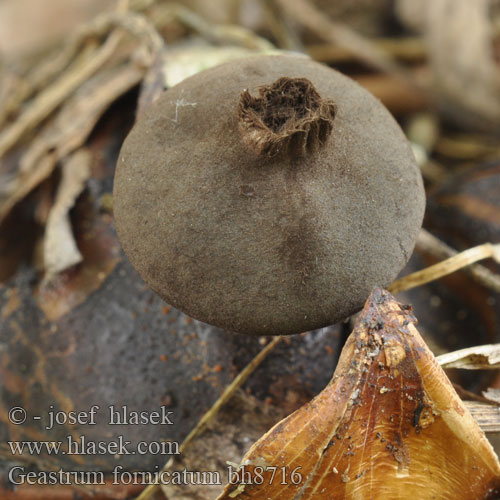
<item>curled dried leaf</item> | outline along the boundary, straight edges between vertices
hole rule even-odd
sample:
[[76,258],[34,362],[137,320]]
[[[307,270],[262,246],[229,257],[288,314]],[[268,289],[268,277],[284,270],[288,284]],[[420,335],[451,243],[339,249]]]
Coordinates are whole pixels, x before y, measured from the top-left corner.
[[[477,424],[465,407],[415,328],[416,321],[407,307],[400,304],[387,292],[377,288],[370,296],[344,348],[332,381],[315,399],[275,426],[254,445],[243,459],[241,471],[246,472],[245,485],[242,480],[228,485],[219,500],[234,498],[264,498],[285,500],[328,499],[402,500],[407,498],[456,500],[487,497],[499,484],[500,466],[496,455]],[[280,479],[276,480],[272,473],[280,470]]]
[[44,265],[47,279],[51,279],[54,275],[82,261],[82,256],[76,244],[73,234],[69,217],[69,212],[74,205],[75,201],[85,188],[86,182],[90,177],[90,153],[84,149],[80,149],[67,159],[62,168],[62,179],[59,186],[55,202],[48,217],[44,241]]

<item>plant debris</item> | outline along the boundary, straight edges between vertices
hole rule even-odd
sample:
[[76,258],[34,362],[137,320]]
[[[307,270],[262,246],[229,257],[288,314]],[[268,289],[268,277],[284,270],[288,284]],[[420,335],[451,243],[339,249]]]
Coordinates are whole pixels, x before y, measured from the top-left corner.
[[[247,478],[227,485],[219,500],[234,498],[326,499],[331,500],[357,498],[376,499],[435,498],[452,500],[484,498],[500,485],[500,463],[480,428],[465,407],[415,328],[416,319],[387,292],[377,288],[370,296],[344,348],[332,381],[316,398],[267,432],[249,451],[241,461],[241,469],[247,472]],[[276,469],[286,471],[287,481],[273,481]]]
[[[255,54],[293,54],[322,62],[350,76],[380,99],[406,129],[424,178],[429,199],[425,228],[418,237],[415,255],[406,272],[424,270],[397,281],[392,290],[420,286],[403,297],[418,310],[422,333],[436,354],[458,349],[437,358],[454,382],[464,406],[488,435],[500,432],[499,388],[500,269],[493,259],[474,265],[470,261],[498,254],[500,220],[498,207],[500,95],[500,2],[496,0],[397,0],[328,1],[184,0],[182,4],[152,0],[110,0],[98,2],[101,14],[75,28],[65,40],[56,39],[65,20],[54,3],[25,0],[1,4],[0,30],[10,21],[19,39],[2,43],[0,73],[0,283],[1,374],[4,385],[2,432],[12,437],[53,439],[32,426],[11,428],[5,420],[6,408],[13,402],[38,410],[50,403],[66,408],[88,403],[90,396],[103,406],[113,398],[125,397],[138,404],[177,404],[183,421],[175,430],[179,443],[190,431],[181,460],[167,464],[173,471],[185,466],[224,472],[264,430],[318,392],[334,368],[347,324],[330,327],[329,336],[314,332],[265,344],[269,358],[246,384],[262,401],[232,392],[250,372],[238,373],[265,343],[259,338],[241,339],[192,320],[160,302],[126,263],[115,235],[111,186],[117,152],[126,133],[163,91],[206,68]],[[300,493],[308,494],[323,466],[340,447],[343,455],[326,477],[342,491],[360,493],[373,469],[355,466],[360,455],[385,458],[375,476],[395,478],[392,484],[404,484],[418,460],[412,445],[432,430],[450,436],[442,418],[403,385],[401,391],[413,397],[406,422],[413,427],[401,443],[381,404],[366,422],[378,418],[392,434],[377,427],[370,446],[348,446],[361,435],[373,437],[362,423],[351,440],[343,427],[328,443],[321,427],[321,456]],[[368,365],[350,366],[355,373],[375,367],[382,379],[337,397],[347,416],[365,407],[368,394],[390,403],[397,395],[397,379],[384,378],[389,371],[383,352],[397,360],[400,350],[383,345],[353,347],[367,353]],[[0,498],[14,499],[94,497],[110,500],[138,494],[142,487],[15,486],[0,481]],[[213,499],[223,489],[163,487],[162,492],[173,499]],[[22,12],[21,4],[44,9],[33,37],[21,35],[36,15],[36,9],[14,23],[9,8]],[[48,471],[73,464],[69,455],[56,460],[24,456],[18,460]],[[131,457],[124,464],[131,470],[163,465],[161,457]],[[473,425],[460,429],[450,442],[462,437],[462,447],[452,454],[454,461],[466,451],[466,440],[479,434]],[[400,325],[401,313],[390,311],[396,321],[366,327],[369,336],[394,324],[415,334],[414,324]],[[237,190],[241,202],[255,202],[256,188],[244,182]],[[469,464],[447,474],[454,482],[477,477],[476,470],[466,475]],[[235,484],[231,498],[253,496],[251,485]],[[84,458],[85,467],[112,467],[117,459],[96,460]],[[134,440],[156,437],[154,428],[134,431]],[[72,9],[75,23],[82,3],[94,13],[87,0],[75,0]],[[32,39],[31,53],[7,52],[21,41],[26,48]],[[311,405],[299,412],[305,422],[315,410]],[[484,462],[491,459],[490,451],[480,438]],[[12,459],[4,441],[0,446],[1,458]],[[294,443],[305,434],[286,431]],[[280,406],[279,413],[268,419],[272,405]],[[363,190],[355,195],[356,203],[366,198]],[[335,405],[327,424],[340,412]],[[161,494],[159,486],[145,492]],[[224,396],[201,418],[223,392]],[[452,259],[427,269],[439,260]]]
[[90,176],[90,153],[82,149],[74,153],[62,166],[62,178],[54,204],[51,209],[47,220],[44,244],[44,266],[47,280],[62,271],[82,261],[82,256],[76,245],[70,224],[69,213],[77,198],[85,188],[86,182]]
[[438,356],[436,360],[444,369],[455,368],[472,370],[487,369],[500,369],[500,344],[495,344],[493,345],[485,345],[468,348]]

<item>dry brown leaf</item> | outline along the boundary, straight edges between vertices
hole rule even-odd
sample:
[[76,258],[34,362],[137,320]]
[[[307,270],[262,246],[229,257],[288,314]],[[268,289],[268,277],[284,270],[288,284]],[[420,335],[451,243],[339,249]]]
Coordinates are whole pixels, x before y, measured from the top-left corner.
[[[452,103],[455,108],[468,110],[497,128],[500,121],[500,69],[495,61],[493,49],[493,30],[490,15],[491,0],[422,0],[418,2],[411,0],[399,0],[397,6],[400,15],[407,24],[424,32],[431,64],[433,71],[436,89]],[[457,113],[457,118],[463,120],[467,119],[467,115]]]
[[246,498],[293,500],[401,500],[409,498],[451,500],[483,499],[500,485],[500,463],[480,428],[466,409],[447,378],[415,328],[416,321],[406,306],[401,306],[388,292],[378,289],[369,298],[344,348],[332,381],[315,399],[279,423],[260,439],[243,458],[240,474],[246,473],[247,485],[241,481],[228,485],[219,499]]
[[80,149],[66,159],[62,166],[62,179],[59,185],[54,205],[52,207],[47,221],[44,240],[44,265],[46,274],[45,278],[49,280],[58,273],[82,261],[82,256],[76,244],[70,222],[69,213],[79,195],[82,193],[90,176],[90,165],[91,155],[86,149]]
[[436,360],[441,366],[443,368],[447,369],[451,368],[470,369],[474,370],[481,369],[500,369],[500,344],[492,344],[472,347],[444,354],[437,357]]
[[49,281],[45,279],[40,285],[36,293],[38,307],[44,312],[47,320],[54,321],[84,302],[91,293],[98,290],[120,260],[120,247],[113,229],[111,218],[108,214],[96,214],[86,207],[77,205],[77,224],[75,224],[75,234],[77,245],[83,257],[83,262],[78,265],[64,271],[60,272]]

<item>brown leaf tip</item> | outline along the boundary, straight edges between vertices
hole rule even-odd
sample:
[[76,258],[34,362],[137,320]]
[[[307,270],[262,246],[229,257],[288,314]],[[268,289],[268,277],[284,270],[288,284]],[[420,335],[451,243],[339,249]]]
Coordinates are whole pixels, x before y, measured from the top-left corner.
[[[247,482],[240,486],[229,484],[219,499],[246,498],[292,500],[350,500],[359,499],[382,500],[401,500],[405,498],[452,500],[494,499],[500,479],[500,465],[494,452],[477,424],[466,410],[445,374],[415,327],[416,321],[409,308],[400,304],[386,291],[376,288],[367,301],[343,350],[333,380],[315,399],[279,423],[259,440],[244,457],[242,464],[267,464],[262,481]],[[285,484],[272,481],[272,472],[278,468],[300,471],[300,481]]]
[[295,78],[281,77],[272,84],[259,87],[258,92],[258,97],[253,97],[246,88],[241,94],[238,111],[240,131],[244,141],[248,147],[258,154],[271,157],[280,154],[292,156],[304,156],[317,150],[325,144],[331,133],[336,112],[336,106],[333,101],[322,99],[312,83],[307,78]]

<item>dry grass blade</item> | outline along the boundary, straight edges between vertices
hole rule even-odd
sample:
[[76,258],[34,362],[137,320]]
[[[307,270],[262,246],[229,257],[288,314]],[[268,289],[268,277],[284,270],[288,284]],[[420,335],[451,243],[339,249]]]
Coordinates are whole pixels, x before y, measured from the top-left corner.
[[464,251],[446,260],[417,272],[408,275],[393,282],[387,289],[392,293],[396,293],[414,288],[441,278],[483,259],[491,258],[500,263],[500,244],[485,243],[485,244],[474,247]]
[[436,358],[437,362],[444,368],[455,368],[475,370],[476,369],[500,369],[500,344],[492,344],[490,345],[486,345],[471,347],[441,355]]
[[[422,229],[419,234],[416,245],[416,248],[420,251],[427,253],[438,259],[446,259],[454,256],[458,254],[456,250],[447,245],[436,237],[424,229]],[[487,268],[479,264],[472,264],[472,265],[463,269],[463,271],[470,275],[479,283],[497,293],[500,293],[500,276],[491,271]]]
[[[223,393],[209,410],[205,413],[196,426],[183,441],[179,449],[181,454],[190,443],[204,431],[209,421],[215,417],[221,408],[246,381],[267,356],[281,340],[283,337],[276,337],[266,345],[255,357],[238,375],[224,391]],[[137,500],[146,500],[151,498],[159,488],[159,484],[154,484],[147,487],[137,498]],[[173,458],[167,463],[162,470],[167,470],[173,465]]]

